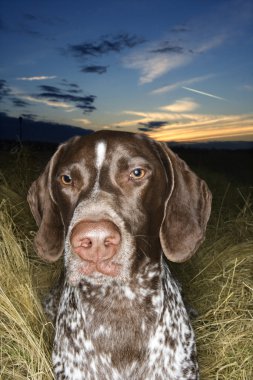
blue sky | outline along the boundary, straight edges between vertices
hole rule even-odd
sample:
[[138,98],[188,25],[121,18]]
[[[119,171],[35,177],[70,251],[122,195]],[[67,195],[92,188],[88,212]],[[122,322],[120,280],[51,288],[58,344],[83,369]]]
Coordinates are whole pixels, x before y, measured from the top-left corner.
[[143,0],[73,1],[2,1],[0,15],[0,43],[1,49],[0,72],[0,111],[11,116],[72,125],[95,130],[105,128],[146,133],[157,140],[172,141],[253,140],[253,4],[251,0],[221,0],[217,1],[185,0],[172,1],[164,0],[147,1]]

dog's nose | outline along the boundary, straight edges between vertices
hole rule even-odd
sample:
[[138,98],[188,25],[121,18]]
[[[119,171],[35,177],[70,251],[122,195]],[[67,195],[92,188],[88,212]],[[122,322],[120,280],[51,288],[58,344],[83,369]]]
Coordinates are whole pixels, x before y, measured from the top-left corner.
[[96,263],[111,259],[117,252],[119,248],[121,240],[120,232],[116,225],[112,222],[107,220],[101,220],[99,221],[82,221],[75,225],[72,231],[70,239],[71,244],[73,252],[77,255],[84,260],[89,261]]

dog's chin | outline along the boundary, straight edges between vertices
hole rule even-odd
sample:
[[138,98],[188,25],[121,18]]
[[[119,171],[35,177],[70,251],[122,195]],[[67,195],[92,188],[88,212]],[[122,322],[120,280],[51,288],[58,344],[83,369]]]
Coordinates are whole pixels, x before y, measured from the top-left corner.
[[90,262],[79,265],[74,268],[67,268],[66,273],[68,285],[76,287],[84,282],[89,283],[95,285],[99,285],[108,284],[114,282],[126,282],[126,279],[130,276],[126,275],[126,270],[124,270],[120,264],[114,263],[110,263],[109,265],[101,264],[97,264]]

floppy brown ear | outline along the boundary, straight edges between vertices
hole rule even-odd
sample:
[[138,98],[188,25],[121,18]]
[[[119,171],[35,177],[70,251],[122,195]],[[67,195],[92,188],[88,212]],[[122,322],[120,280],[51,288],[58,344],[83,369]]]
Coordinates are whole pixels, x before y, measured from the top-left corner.
[[54,155],[44,171],[37,180],[34,181],[29,189],[27,199],[32,213],[39,228],[34,241],[35,249],[40,257],[47,261],[53,262],[59,259],[63,252],[64,246],[64,227],[62,221],[60,212],[57,205],[54,201],[50,192],[51,182],[51,169],[55,155]]
[[167,168],[172,174],[172,186],[165,205],[164,218],[160,230],[160,239],[163,251],[166,256],[170,261],[179,262],[185,261],[191,257],[205,238],[205,233],[206,227],[211,211],[211,202],[212,196],[205,182],[189,169],[185,162],[176,155],[164,144],[160,144],[163,156],[163,163],[165,159]]

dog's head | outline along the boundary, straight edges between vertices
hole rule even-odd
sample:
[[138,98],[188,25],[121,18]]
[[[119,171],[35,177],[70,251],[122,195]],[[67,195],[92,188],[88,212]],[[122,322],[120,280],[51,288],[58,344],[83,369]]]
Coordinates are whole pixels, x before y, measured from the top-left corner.
[[38,253],[43,259],[53,262],[57,260],[65,249],[65,262],[69,283],[78,284],[82,278],[101,279],[123,279],[134,273],[147,262],[160,263],[161,249],[169,260],[176,262],[183,262],[192,256],[204,239],[205,231],[211,208],[211,195],[205,182],[196,176],[181,159],[176,156],[166,145],[156,142],[141,135],[123,132],[101,131],[85,137],[76,137],[61,145],[51,159],[42,175],[31,186],[28,196],[28,202],[39,229],[35,239],[35,246]]

